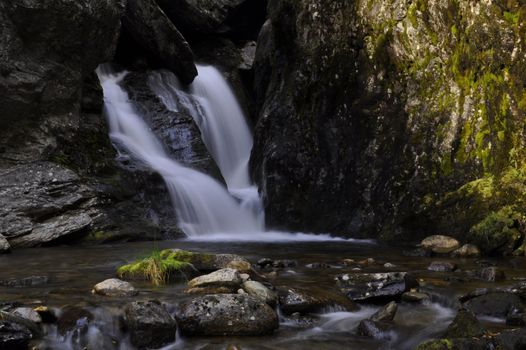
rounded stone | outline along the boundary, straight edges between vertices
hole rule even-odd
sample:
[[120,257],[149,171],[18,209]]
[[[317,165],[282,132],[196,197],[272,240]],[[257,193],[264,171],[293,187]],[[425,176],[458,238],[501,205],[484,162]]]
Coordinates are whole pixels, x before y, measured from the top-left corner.
[[449,253],[457,249],[460,245],[458,241],[454,238],[449,236],[441,235],[434,235],[426,238],[421,242],[420,246],[425,249],[431,251],[435,253],[444,254]]
[[112,297],[129,297],[137,295],[138,291],[135,289],[131,283],[114,278],[112,279],[108,279],[95,285],[92,292],[95,294]]

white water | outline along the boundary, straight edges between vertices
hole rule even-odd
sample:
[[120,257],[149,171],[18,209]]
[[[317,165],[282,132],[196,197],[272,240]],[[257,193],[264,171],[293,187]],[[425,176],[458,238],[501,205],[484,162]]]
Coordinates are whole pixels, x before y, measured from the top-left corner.
[[190,237],[218,232],[225,232],[241,234],[247,234],[264,231],[260,218],[249,208],[241,204],[230,195],[219,182],[204,174],[181,165],[169,157],[148,126],[133,107],[126,92],[118,85],[127,73],[113,74],[109,73],[100,68],[97,71],[104,91],[105,109],[110,128],[110,136],[113,141],[123,146],[130,154],[156,171],[164,178],[176,210],[180,228]]
[[230,193],[241,201],[243,207],[252,210],[258,217],[262,226],[264,222],[264,212],[262,203],[256,186],[251,183],[248,165],[253,144],[253,139],[242,110],[234,94],[226,81],[217,69],[211,66],[197,65],[198,75],[189,88],[189,92],[185,92],[175,75],[168,71],[160,71],[152,72],[149,78],[149,85],[152,90],[169,110],[176,112],[185,112],[191,115],[201,131],[202,139],[219,168]]

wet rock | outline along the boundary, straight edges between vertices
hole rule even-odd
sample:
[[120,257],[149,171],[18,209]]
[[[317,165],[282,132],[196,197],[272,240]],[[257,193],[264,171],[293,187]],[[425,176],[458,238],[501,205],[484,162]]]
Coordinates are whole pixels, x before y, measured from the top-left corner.
[[480,249],[476,246],[472,244],[466,244],[453,251],[451,254],[453,257],[466,258],[472,258],[479,257],[481,254]]
[[279,303],[282,310],[285,314],[290,314],[298,312],[303,314],[304,313],[313,313],[321,310],[322,308],[331,304],[331,302],[327,299],[313,295],[307,291],[296,289],[289,288],[285,289],[279,290]]
[[392,269],[397,267],[396,265],[388,262],[389,263],[386,263],[382,266],[387,269]]
[[262,268],[264,268],[272,266],[273,262],[273,260],[268,258],[261,258],[257,263],[258,266]]
[[393,335],[390,331],[391,330],[391,326],[385,323],[368,320],[364,320],[359,323],[357,330],[358,335],[374,338],[374,339],[389,340],[391,339]]
[[440,272],[450,272],[456,270],[457,267],[456,264],[450,262],[440,261],[433,261],[428,267],[427,269],[431,271]]
[[261,300],[272,306],[276,305],[278,301],[278,294],[271,290],[261,283],[256,281],[247,281],[242,284],[243,290],[248,294]]
[[41,318],[43,323],[56,323],[57,321],[57,317],[54,311],[48,307],[46,306],[39,306],[33,310],[37,312]]
[[124,310],[125,316],[125,321],[131,337],[132,344],[140,349],[153,348],[158,348],[175,341],[176,335],[176,330],[177,326],[175,321],[161,304],[155,301],[147,302],[134,302],[127,305]]
[[464,338],[479,337],[483,335],[485,331],[484,329],[474,314],[470,311],[466,309],[460,309],[450,325],[448,327],[444,336],[446,338]]
[[125,15],[123,18],[123,26],[133,39],[138,43],[149,53],[160,60],[163,66],[175,72],[184,85],[192,82],[197,74],[197,70],[194,64],[194,56],[188,44],[182,35],[164,13],[157,5],[154,0],[129,0],[127,4]]
[[27,307],[21,307],[14,309],[12,312],[12,314],[23,318],[35,323],[42,323],[42,319],[39,313],[34,310],[34,309]]
[[324,263],[309,263],[311,264],[307,264],[305,267],[312,269],[326,269],[331,268],[331,265]]
[[409,250],[405,250],[403,251],[403,255],[407,257],[428,257],[432,256],[432,252],[429,250],[428,250],[421,248],[414,248],[416,249]]
[[431,251],[434,253],[445,254],[449,253],[457,249],[460,245],[458,241],[452,237],[441,235],[434,235],[426,238],[419,244],[424,249]]
[[526,328],[521,328],[519,329],[509,330],[501,332],[500,334],[495,337],[495,342],[497,346],[496,348],[500,350],[500,349],[505,350],[519,350],[526,349]]
[[400,298],[402,294],[414,288],[418,287],[418,281],[411,275],[405,272],[391,272],[387,273],[363,273],[339,275],[336,279],[338,285],[343,293],[347,295],[351,300],[362,302],[380,302],[396,300]]
[[46,276],[30,276],[25,278],[17,279],[13,278],[13,279],[4,280],[0,280],[0,286],[12,287],[15,288],[32,287],[47,284],[49,280],[50,279]]
[[279,327],[278,317],[272,308],[264,302],[251,296],[243,294],[222,294],[220,295],[209,295],[201,297],[185,302],[180,305],[180,311],[177,315],[177,321],[181,331],[184,335],[229,336],[261,335],[271,333]]
[[503,318],[505,319],[510,312],[515,309],[521,309],[523,308],[521,300],[517,295],[510,293],[491,293],[473,298],[464,303],[464,307],[470,310],[478,316],[489,316]]
[[393,301],[388,304],[380,309],[369,318],[371,321],[380,322],[391,322],[393,321],[397,311],[398,306],[396,302]]
[[233,263],[234,261],[238,262],[251,263],[246,259],[240,255],[232,254],[218,254],[194,252],[177,249],[170,249],[169,251],[173,254],[173,258],[179,261],[191,263],[198,271],[212,272],[221,269],[227,268],[229,264]]
[[304,328],[310,328],[314,325],[316,324],[317,320],[307,315],[304,315],[298,312],[294,313],[289,316],[289,320],[292,320],[298,326]]
[[58,330],[60,334],[64,335],[68,332],[80,328],[85,327],[89,322],[93,320],[93,314],[87,310],[80,307],[74,306],[65,306],[60,312],[58,316],[57,324]]
[[11,251],[11,247],[8,241],[7,240],[4,236],[0,234],[0,254],[8,253]]
[[212,286],[208,286],[210,287],[203,287],[189,288],[185,290],[185,293],[190,294],[230,294],[236,291],[236,288],[234,287]]
[[453,349],[458,350],[484,350],[493,349],[493,343],[487,339],[481,339],[471,338],[467,339],[463,338],[457,339],[443,339],[429,340],[422,343],[417,346],[415,350],[449,350]]
[[218,287],[222,287],[231,288],[237,290],[243,282],[238,271],[233,269],[227,269],[223,269],[210,273],[210,274],[197,277],[188,282],[188,286],[191,288]]
[[297,266],[297,262],[294,260],[285,259],[281,260],[277,260],[273,261],[272,266],[276,268],[284,268],[295,267]]
[[21,324],[3,320],[0,320],[0,350],[27,350],[29,347],[29,342],[33,339],[33,335],[28,328]]
[[401,300],[406,302],[410,302],[419,303],[424,302],[430,300],[430,296],[428,294],[419,292],[406,292],[402,294]]
[[495,282],[502,281],[506,279],[506,276],[504,272],[497,267],[486,267],[481,270],[478,274],[479,277],[484,280],[490,282]]
[[362,266],[368,266],[376,264],[376,260],[373,258],[368,258],[358,261],[356,261],[356,264]]
[[238,270],[240,272],[244,272],[253,270],[251,265],[248,261],[234,260],[227,264],[226,268]]
[[506,319],[506,324],[512,326],[516,326],[521,327],[526,326],[526,314],[524,309],[514,309],[509,312],[509,313]]
[[93,289],[93,293],[105,296],[114,297],[129,297],[137,295],[138,291],[135,289],[131,283],[114,278],[106,280],[95,285]]

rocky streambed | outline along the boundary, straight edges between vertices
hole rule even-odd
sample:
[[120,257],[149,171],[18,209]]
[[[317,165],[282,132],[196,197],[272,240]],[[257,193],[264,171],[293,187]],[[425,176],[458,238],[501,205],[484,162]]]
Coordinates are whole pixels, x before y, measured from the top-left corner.
[[524,345],[525,332],[524,299],[526,295],[526,266],[522,258],[503,258],[462,257],[436,253],[436,243],[414,247],[388,247],[368,242],[343,241],[254,243],[225,242],[166,241],[155,244],[156,250],[179,249],[191,252],[195,269],[185,270],[184,276],[171,276],[169,283],[155,287],[151,282],[116,272],[119,267],[151,253],[154,243],[132,243],[91,247],[64,247],[18,250],[0,258],[0,277],[0,349],[25,349],[29,346],[38,349],[125,349],[145,348],[182,349],[421,349],[517,349]]

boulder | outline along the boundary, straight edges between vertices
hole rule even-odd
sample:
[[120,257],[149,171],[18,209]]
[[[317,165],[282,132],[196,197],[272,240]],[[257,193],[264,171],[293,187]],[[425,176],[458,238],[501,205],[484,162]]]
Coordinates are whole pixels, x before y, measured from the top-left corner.
[[114,278],[108,279],[95,285],[92,292],[95,294],[112,297],[129,297],[137,295],[138,291],[135,289],[131,283]]
[[209,295],[201,297],[185,302],[180,305],[180,311],[177,315],[177,321],[182,334],[190,336],[198,335],[211,336],[244,336],[249,335],[253,336],[267,334],[271,333],[278,328],[279,324],[277,315],[272,308],[263,301],[254,297],[244,294],[222,294],[218,295]]
[[425,238],[420,244],[421,247],[434,253],[444,254],[449,253],[459,248],[460,244],[455,238],[447,236],[441,235],[434,235]]
[[256,281],[245,281],[241,286],[244,291],[248,294],[263,301],[272,306],[276,306],[278,299],[278,294],[271,290],[261,283]]
[[515,309],[521,309],[523,308],[521,300],[516,294],[502,292],[500,293],[488,293],[471,299],[464,303],[463,306],[471,311],[478,316],[489,316],[502,318],[506,318],[510,312]]
[[502,332],[495,337],[495,342],[497,346],[496,348],[500,350],[500,349],[505,350],[520,350],[526,348],[526,328],[518,328],[520,329],[507,330]]
[[474,314],[470,311],[466,309],[460,309],[456,316],[453,320],[449,325],[444,336],[446,338],[463,338],[480,337],[486,332]]
[[393,301],[381,308],[369,318],[371,321],[380,322],[391,322],[393,321],[397,311],[398,307],[397,303]]
[[246,261],[234,260],[227,264],[226,268],[234,269],[239,271],[240,272],[244,272],[251,271],[252,269],[252,267],[250,263]]
[[506,278],[504,271],[503,271],[497,267],[486,267],[481,270],[477,273],[478,277],[485,281],[492,282],[497,282],[505,280]]
[[89,311],[81,307],[75,306],[65,306],[60,312],[58,316],[57,325],[58,330],[61,335],[64,335],[69,332],[75,330],[79,328],[85,328],[89,322],[93,320],[94,318],[93,314]]
[[38,312],[31,308],[27,307],[21,307],[14,309],[11,313],[14,315],[21,317],[35,323],[42,323],[42,318]]
[[364,320],[359,323],[357,330],[358,335],[374,338],[375,339],[388,341],[388,340],[392,339],[393,335],[390,331],[392,329],[390,325],[382,322],[378,322],[370,320]]
[[130,334],[132,344],[139,349],[158,348],[175,341],[177,326],[175,321],[161,304],[156,301],[150,301],[148,302],[134,302],[126,305],[124,312],[125,316],[125,321]]
[[237,290],[243,282],[238,271],[233,269],[227,269],[223,269],[210,273],[210,274],[197,277],[188,282],[188,286],[191,288],[218,287],[222,287],[231,288]]
[[11,251],[11,247],[8,241],[7,240],[4,236],[0,234],[0,254],[8,253]]
[[166,16],[162,10],[158,7],[154,0],[129,0],[126,9],[125,15],[123,18],[123,26],[133,39],[154,57],[158,58],[161,62],[163,66],[173,71],[179,78],[183,84],[190,84],[198,73],[194,63],[194,56],[187,42],[170,20]]
[[301,314],[320,312],[323,308],[338,305],[343,307],[349,311],[355,311],[359,308],[354,303],[343,295],[337,292],[335,293],[329,290],[325,290],[314,288],[305,289],[297,288],[278,288],[279,304],[282,311],[286,314],[292,314],[297,312]]
[[211,272],[221,269],[227,268],[230,263],[234,261],[239,261],[249,263],[248,260],[241,256],[233,254],[218,254],[194,252],[177,249],[169,249],[163,251],[162,254],[169,254],[176,260],[192,264],[198,271]]
[[479,257],[481,254],[480,249],[476,246],[472,244],[466,244],[453,251],[451,254],[453,257],[466,258],[470,258]]
[[450,262],[440,261],[433,261],[428,267],[427,269],[431,271],[440,272],[450,272],[456,270],[457,266],[456,264]]
[[33,334],[28,328],[21,324],[3,320],[0,320],[0,350],[27,350],[29,347],[29,343],[33,338]]
[[417,302],[415,303],[423,302],[427,301],[431,299],[429,295],[425,293],[417,292],[413,292],[409,291],[411,292],[406,292],[402,294],[401,300],[407,302]]
[[409,291],[413,288],[419,287],[418,281],[411,275],[405,272],[391,272],[387,273],[362,273],[341,275],[336,277],[337,283],[341,291],[354,301],[363,302],[380,302],[396,300],[400,298],[402,294]]
[[46,284],[49,282],[49,278],[46,276],[31,276],[23,278],[17,279],[18,278],[13,278],[6,280],[0,280],[0,286],[3,286],[17,288],[32,287]]

